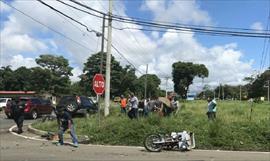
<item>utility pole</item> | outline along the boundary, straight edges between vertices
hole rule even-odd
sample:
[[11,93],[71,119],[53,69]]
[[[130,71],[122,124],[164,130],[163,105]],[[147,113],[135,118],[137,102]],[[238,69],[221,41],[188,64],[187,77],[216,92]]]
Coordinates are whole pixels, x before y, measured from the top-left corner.
[[223,99],[224,101],[224,86],[222,86],[222,91]]
[[218,98],[221,99],[221,90],[220,87],[221,89],[221,84],[219,84],[219,89]]
[[107,48],[106,65],[106,78],[105,95],[105,103],[104,116],[110,115],[109,114],[110,98],[110,83],[111,65],[111,53],[112,35],[112,13],[113,1],[111,0],[109,0],[109,11],[108,28],[108,37]]
[[242,97],[241,94],[242,93],[241,90],[242,90],[241,87],[242,88],[240,84],[240,100],[240,102]]
[[[100,64],[100,74],[104,73],[102,72],[103,70],[103,61],[104,57],[103,59],[104,55],[104,42],[105,26],[105,15],[103,15],[102,29],[102,33],[101,37],[102,36],[101,44],[101,48],[100,55],[101,53]],[[98,109],[98,124],[100,127],[100,97],[102,96],[97,95]]]
[[146,66],[146,70],[145,83],[145,87],[144,96],[146,100],[147,98],[147,81],[148,67],[148,63]]
[[101,52],[100,67],[100,74],[102,74],[103,66],[103,61],[104,57],[103,59],[104,55],[104,41],[105,27],[105,15],[103,15],[102,31],[102,37],[101,48]]
[[204,82],[204,77],[202,77],[202,85],[203,95],[203,99],[205,99],[205,95]]
[[267,82],[267,86],[264,86],[268,88],[268,101],[270,104],[270,100],[269,96],[270,98],[269,94],[270,95],[269,91],[270,85],[270,80],[267,80],[269,81],[265,81]]
[[166,81],[166,86],[165,90],[166,94],[165,93],[167,99],[167,93],[168,93],[167,89],[168,81],[169,77],[167,77],[169,76],[165,77]]

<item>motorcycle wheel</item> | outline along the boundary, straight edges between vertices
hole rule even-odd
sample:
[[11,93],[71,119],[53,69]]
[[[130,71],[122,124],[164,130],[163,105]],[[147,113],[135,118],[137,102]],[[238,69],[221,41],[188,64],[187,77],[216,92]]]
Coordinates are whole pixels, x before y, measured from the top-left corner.
[[148,135],[145,139],[144,142],[144,146],[148,151],[153,152],[160,152],[162,148],[162,144],[156,144],[153,142],[160,142],[162,141],[162,137],[160,135],[154,134],[150,134],[152,135]]

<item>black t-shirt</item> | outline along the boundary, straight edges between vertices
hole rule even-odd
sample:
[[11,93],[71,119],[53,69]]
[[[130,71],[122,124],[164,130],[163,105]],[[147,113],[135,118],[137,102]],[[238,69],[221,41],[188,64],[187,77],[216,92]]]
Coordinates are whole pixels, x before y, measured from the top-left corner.
[[73,122],[73,121],[70,113],[66,111],[60,116],[61,125],[62,127],[67,128],[68,128],[68,121],[70,120],[72,124]]
[[25,108],[24,104],[20,102],[20,103],[13,101],[11,103],[11,109],[14,116],[16,116],[24,114],[24,108]]

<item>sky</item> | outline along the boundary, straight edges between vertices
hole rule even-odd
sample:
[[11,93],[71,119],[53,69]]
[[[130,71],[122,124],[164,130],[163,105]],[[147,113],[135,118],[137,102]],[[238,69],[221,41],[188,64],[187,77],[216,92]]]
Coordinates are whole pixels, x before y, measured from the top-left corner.
[[[149,68],[148,73],[157,75],[161,80],[161,88],[165,89],[166,80],[165,77],[170,77],[168,85],[168,90],[173,90],[172,74],[172,63],[182,61],[204,64],[209,69],[209,77],[203,80],[199,78],[194,79],[193,84],[190,88],[190,92],[199,92],[205,84],[213,88],[221,84],[237,85],[244,84],[243,78],[250,76],[267,68],[270,63],[270,49],[264,53],[269,54],[262,60],[263,50],[265,39],[261,38],[255,38],[220,36],[204,35],[192,32],[178,33],[173,33],[168,30],[166,32],[130,30],[121,30],[113,29],[112,34],[112,43],[139,71],[145,72],[147,63]],[[48,54],[61,55],[68,59],[71,66],[73,67],[71,80],[74,82],[79,80],[78,76],[83,73],[83,65],[89,56],[100,51],[101,38],[92,33],[86,32],[85,28],[75,23],[36,1],[32,0],[4,0],[9,4],[33,18],[32,19],[24,15],[0,1],[1,14],[0,21],[1,44],[0,67],[11,65],[13,70],[21,66],[32,67],[37,66],[35,59],[42,54]],[[259,32],[266,30],[269,19],[270,0],[169,0],[165,1],[159,0],[117,0],[113,2],[113,14],[130,17],[136,17],[146,19],[150,21],[160,21],[191,25],[237,28],[253,29]],[[47,3],[77,20],[85,24],[91,29],[101,32],[102,20],[68,7],[56,1],[44,1]],[[101,1],[95,0],[79,0],[84,4],[96,9],[107,13],[109,4],[108,0]],[[143,28],[143,26],[122,23],[113,21],[113,27],[120,28],[130,27]],[[129,63],[112,49],[112,54],[124,66]],[[72,2],[66,1],[64,2],[74,5]],[[137,76],[142,75],[138,71]]]

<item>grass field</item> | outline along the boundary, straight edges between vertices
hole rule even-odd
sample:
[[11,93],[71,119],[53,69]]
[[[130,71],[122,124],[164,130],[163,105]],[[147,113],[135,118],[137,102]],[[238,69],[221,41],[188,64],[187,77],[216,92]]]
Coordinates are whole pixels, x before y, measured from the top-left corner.
[[[169,133],[173,131],[180,131],[185,130],[195,132],[196,148],[201,149],[245,150],[262,151],[270,151],[270,105],[266,103],[258,104],[252,104],[247,102],[227,101],[218,101],[217,119],[214,121],[208,121],[206,114],[206,101],[192,101],[190,102],[183,102],[181,109],[177,114],[170,117],[162,118],[154,114],[153,114],[146,118],[141,118],[137,120],[130,120],[125,116],[120,114],[118,106],[114,104],[110,111],[110,116],[105,118],[101,116],[99,124],[98,115],[94,115],[88,118],[75,118],[76,130],[77,134],[82,135],[88,135],[91,139],[91,143],[96,144],[125,145],[143,145],[144,138],[147,134],[154,133]],[[39,129],[51,131],[56,131],[57,122],[53,122],[37,123],[33,126]]]

